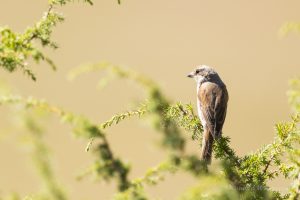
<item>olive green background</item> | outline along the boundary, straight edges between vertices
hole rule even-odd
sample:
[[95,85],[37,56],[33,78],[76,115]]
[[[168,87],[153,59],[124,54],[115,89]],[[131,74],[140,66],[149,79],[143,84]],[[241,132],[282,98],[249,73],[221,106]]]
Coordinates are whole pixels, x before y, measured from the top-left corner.
[[[215,1],[193,0],[186,1],[178,0],[125,0],[120,6],[113,0],[95,0],[95,6],[75,2],[58,10],[66,15],[66,21],[55,29],[53,37],[60,47],[57,51],[46,50],[58,66],[58,70],[54,73],[47,64],[34,65],[33,70],[37,73],[38,81],[33,83],[20,72],[10,74],[0,69],[1,78],[6,80],[18,90],[21,95],[45,99],[50,103],[89,116],[95,121],[100,123],[116,113],[129,109],[133,101],[144,100],[144,92],[136,85],[122,81],[116,81],[101,91],[97,90],[97,82],[102,75],[98,73],[85,75],[73,82],[67,81],[66,76],[71,69],[81,64],[106,60],[116,64],[129,67],[147,75],[159,83],[168,97],[176,101],[196,104],[196,83],[185,76],[199,64],[210,65],[217,70],[228,88],[230,98],[227,117],[224,128],[224,133],[232,138],[232,145],[240,155],[253,151],[272,140],[274,133],[274,123],[289,119],[290,111],[286,94],[289,79],[300,74],[300,36],[294,33],[282,38],[277,34],[284,22],[300,20],[299,6],[300,2],[295,0],[287,1],[273,0],[257,1]],[[76,181],[74,177],[92,161],[90,154],[84,151],[87,141],[79,140],[72,137],[70,127],[63,125],[55,117],[50,120],[45,139],[51,150],[55,171],[61,183],[65,185],[71,199],[110,199],[114,191],[114,183],[109,184],[92,182],[88,178],[80,182]],[[166,157],[165,153],[156,146],[160,136],[150,129],[147,123],[136,120],[130,120],[108,130],[109,138],[115,153],[132,163],[132,178],[140,176],[150,167],[156,165]],[[40,187],[38,178],[28,156],[29,150],[17,136],[17,130],[9,134],[2,129],[0,151],[0,194],[15,191],[25,195],[38,191]],[[7,25],[18,32],[38,21],[47,7],[47,0],[0,0],[0,26]],[[166,199],[174,199],[188,187],[195,184],[195,180],[187,174],[181,173],[174,176],[168,176],[166,180],[157,186],[146,189],[155,197]],[[2,108],[0,127],[6,127],[9,120],[5,113],[6,109]],[[276,189],[284,190],[284,182],[277,180],[271,184]],[[196,142],[189,142],[189,151],[200,151]]]

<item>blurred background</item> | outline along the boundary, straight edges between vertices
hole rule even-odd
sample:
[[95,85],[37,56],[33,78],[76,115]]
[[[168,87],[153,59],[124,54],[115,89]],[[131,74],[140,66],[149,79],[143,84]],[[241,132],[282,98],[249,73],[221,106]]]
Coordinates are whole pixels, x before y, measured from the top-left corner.
[[[66,20],[55,29],[53,38],[59,45],[59,50],[47,52],[59,67],[55,73],[45,64],[33,66],[38,78],[36,83],[19,73],[8,74],[5,70],[0,70],[1,78],[5,80],[24,96],[33,96],[76,113],[83,114],[100,123],[117,113],[130,109],[133,102],[142,101],[145,97],[143,91],[135,85],[122,81],[113,82],[101,91],[97,90],[97,82],[104,75],[97,73],[84,75],[72,82],[66,80],[67,74],[73,68],[81,64],[102,61],[107,61],[134,69],[148,76],[157,82],[170,99],[196,105],[196,83],[185,76],[199,64],[204,64],[214,67],[227,85],[230,97],[227,117],[224,128],[224,134],[231,137],[233,147],[239,155],[244,155],[273,140],[275,123],[289,119],[290,111],[287,99],[288,80],[300,74],[300,37],[293,33],[285,37],[280,37],[278,33],[280,28],[285,22],[300,20],[299,6],[300,2],[295,0],[289,1],[270,0],[262,1],[206,1],[192,0],[188,1],[172,0],[124,0],[120,6],[113,0],[95,0],[94,6],[78,3],[72,3],[58,10],[66,16]],[[88,179],[79,182],[75,180],[76,175],[91,163],[92,157],[84,151],[87,141],[79,140],[71,136],[69,127],[62,124],[54,117],[47,126],[46,141],[50,147],[56,175],[60,178],[60,182],[65,185],[71,199],[109,199],[114,192],[114,183],[109,184],[96,182],[92,182]],[[157,146],[159,135],[150,129],[146,123],[141,123],[137,120],[130,120],[108,130],[108,137],[116,154],[133,164],[131,178],[141,176],[150,167],[154,166],[167,156]],[[39,181],[28,156],[26,146],[19,145],[20,141],[16,138],[17,132],[10,133],[2,132],[0,139],[0,194],[15,191],[25,195],[36,192],[39,188]],[[9,0],[0,0],[0,27],[7,26],[20,32],[40,19],[47,6],[47,1],[29,0],[25,1]],[[194,184],[195,180],[187,174],[181,173],[169,177],[156,187],[148,188],[153,197],[165,199],[175,199],[189,186]],[[7,126],[8,120],[4,108],[0,108],[1,112],[0,128]],[[284,188],[285,183],[278,180],[272,183],[273,187],[280,190]],[[196,142],[188,143],[189,151],[198,152],[199,148]]]

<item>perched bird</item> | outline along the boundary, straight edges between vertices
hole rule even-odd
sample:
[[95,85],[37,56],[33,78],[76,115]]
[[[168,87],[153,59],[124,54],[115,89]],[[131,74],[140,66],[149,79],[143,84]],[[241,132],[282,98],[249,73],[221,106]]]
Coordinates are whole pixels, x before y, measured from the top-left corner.
[[219,138],[222,133],[222,128],[225,120],[227,108],[228,97],[228,93],[225,85],[217,73],[214,69],[205,65],[201,65],[187,76],[190,78],[194,78],[197,84],[197,105],[198,113],[203,129],[202,151],[201,156],[202,159],[209,164],[211,163],[212,151],[212,147],[214,140]]

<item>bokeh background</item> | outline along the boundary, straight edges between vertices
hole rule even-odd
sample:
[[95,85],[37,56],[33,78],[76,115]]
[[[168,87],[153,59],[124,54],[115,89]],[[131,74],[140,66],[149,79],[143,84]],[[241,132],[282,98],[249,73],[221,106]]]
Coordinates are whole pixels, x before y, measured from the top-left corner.
[[[19,73],[10,74],[1,69],[0,75],[22,95],[45,99],[50,103],[90,117],[99,123],[110,118],[113,114],[128,110],[133,102],[142,101],[145,97],[143,91],[135,85],[122,81],[115,81],[99,92],[96,86],[98,81],[103,75],[96,73],[85,75],[73,82],[67,81],[66,76],[71,69],[81,64],[102,61],[107,61],[129,67],[142,73],[157,81],[169,98],[178,101],[196,104],[196,86],[194,81],[186,78],[186,74],[200,64],[206,64],[214,67],[227,85],[230,97],[227,117],[223,132],[232,138],[232,145],[240,156],[253,151],[272,140],[274,133],[274,123],[289,119],[290,111],[287,99],[288,80],[300,74],[300,37],[294,33],[282,38],[277,32],[285,22],[300,20],[299,6],[300,2],[295,0],[287,1],[272,0],[258,1],[216,1],[192,0],[188,1],[174,0],[124,0],[120,6],[114,0],[95,0],[94,6],[74,2],[58,10],[66,15],[66,21],[56,28],[53,37],[60,46],[59,50],[47,52],[59,67],[55,73],[45,64],[32,66],[38,77],[37,82],[33,82]],[[75,176],[93,161],[90,155],[84,151],[87,141],[78,140],[71,136],[69,127],[62,124],[54,117],[47,128],[46,141],[50,147],[56,175],[60,178],[60,182],[65,185],[71,199],[77,200],[86,199],[109,199],[114,192],[114,183],[109,184],[94,182],[87,179],[79,182],[75,180]],[[119,126],[107,130],[114,152],[133,164],[131,178],[142,176],[148,168],[157,164],[167,156],[157,145],[159,135],[150,129],[147,123],[141,123],[137,120],[123,121]],[[40,187],[38,178],[28,156],[28,149],[20,144],[16,132],[9,134],[3,130],[0,139],[0,194],[15,191],[25,195],[36,192]],[[25,0],[0,0],[0,26],[7,25],[17,31],[22,31],[40,19],[47,6],[47,1]],[[160,197],[164,199],[175,199],[189,186],[194,184],[195,180],[187,174],[180,174],[173,176],[167,176],[167,180],[152,188],[148,188],[153,197]],[[6,126],[9,120],[4,113],[5,109],[1,108],[0,128]],[[284,190],[285,183],[279,180],[272,182],[274,188]],[[189,151],[199,151],[198,145],[194,142],[189,142]]]

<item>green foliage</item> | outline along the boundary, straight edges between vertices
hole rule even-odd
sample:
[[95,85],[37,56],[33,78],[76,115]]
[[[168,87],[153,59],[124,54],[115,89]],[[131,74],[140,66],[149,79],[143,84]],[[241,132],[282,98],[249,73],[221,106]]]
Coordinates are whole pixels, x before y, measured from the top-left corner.
[[[107,181],[116,179],[120,193],[115,195],[114,199],[148,199],[143,189],[145,185],[155,185],[162,181],[165,173],[175,173],[180,170],[188,172],[195,176],[201,183],[181,198],[203,199],[297,199],[299,194],[299,152],[297,148],[299,144],[299,114],[295,114],[290,122],[280,123],[276,125],[277,134],[273,142],[250,154],[240,157],[236,155],[234,150],[230,146],[230,138],[222,137],[214,143],[214,157],[222,162],[218,169],[211,169],[194,155],[185,152],[185,139],[181,131],[188,133],[191,138],[201,144],[202,128],[198,118],[194,113],[191,104],[171,103],[151,80],[135,72],[128,71],[116,66],[106,64],[101,66],[97,65],[76,69],[77,72],[95,71],[95,67],[99,70],[112,70],[119,78],[132,80],[142,86],[147,92],[147,100],[136,109],[115,115],[109,120],[99,124],[93,123],[86,117],[69,112],[40,100],[5,94],[0,97],[0,105],[14,105],[21,104],[26,109],[39,109],[57,115],[63,123],[71,124],[74,134],[80,137],[92,140],[88,147],[95,156],[95,162],[78,178],[82,178],[90,174]],[[141,119],[146,120],[151,119],[153,128],[162,133],[162,146],[168,150],[169,159],[147,172],[143,177],[131,180],[127,179],[130,171],[129,165],[114,155],[103,130],[119,123],[123,120],[128,119],[136,115]],[[266,182],[280,175],[294,182],[288,194],[282,195],[278,192],[270,190]],[[216,187],[218,192],[202,192],[208,185],[216,180],[221,185]],[[35,139],[35,145],[41,155],[47,154],[39,144],[39,137],[33,135]],[[32,133],[37,133],[41,132],[31,121],[27,121]],[[51,179],[46,167],[41,167],[45,179]],[[59,191],[56,185],[52,186],[50,181],[47,187],[54,191]],[[40,166],[45,166],[47,162],[42,159],[38,154]],[[97,142],[94,146],[92,141]],[[65,197],[61,194],[61,199]],[[216,178],[221,176],[220,180]]]
[[[293,156],[295,156],[299,138],[299,117],[296,113],[290,122],[281,123],[276,125],[277,135],[272,143],[263,147],[255,152],[239,158],[230,146],[230,138],[226,137],[222,137],[215,142],[214,147],[214,154],[216,159],[220,159],[223,164],[221,167],[224,174],[224,179],[236,190],[232,194],[232,189],[227,191],[229,196],[238,194],[238,198],[249,199],[275,199],[291,197],[291,194],[284,195],[280,195],[279,192],[273,191],[267,186],[267,181],[275,178],[281,174],[291,180],[296,179],[290,174],[300,174],[294,171],[296,168],[292,162],[286,161],[286,152],[293,150]],[[135,110],[135,111],[117,115],[104,124],[108,126],[118,123],[129,116],[145,114],[154,117],[153,126],[154,128],[165,135],[166,140],[172,144],[171,149],[170,159],[174,161],[173,164],[180,169],[186,170],[200,176],[210,173],[204,164],[195,156],[185,154],[184,145],[174,145],[179,143],[173,141],[173,136],[168,135],[169,131],[182,138],[184,144],[184,140],[181,134],[181,128],[189,133],[192,139],[195,140],[201,144],[202,128],[198,118],[194,113],[191,105],[179,103],[172,104],[167,99],[153,82],[138,74],[107,63],[101,63],[93,65],[87,65],[74,70],[71,75],[74,77],[81,73],[99,70],[110,70],[110,72],[115,74],[115,77],[110,75],[110,79],[115,78],[125,78],[140,84],[148,93],[147,101],[142,105],[144,106]],[[126,199],[132,192],[132,186],[123,193]],[[165,147],[169,147],[167,143],[163,143]],[[214,196],[209,198],[215,199],[218,197]],[[141,185],[139,185],[138,190],[140,190]],[[222,193],[221,197],[226,195]],[[298,187],[298,185],[292,188]],[[292,160],[297,160],[298,158]]]
[[44,200],[48,199],[59,200],[66,200],[67,198],[63,190],[61,185],[57,183],[57,181],[55,178],[53,170],[51,168],[50,159],[48,153],[48,149],[43,140],[43,130],[40,125],[35,122],[38,121],[34,119],[34,117],[27,114],[24,116],[24,120],[26,128],[28,129],[30,142],[32,147],[32,158],[35,164],[35,167],[41,178],[44,184],[44,189],[45,187],[46,192],[35,196],[35,199],[39,199]]
[[[49,0],[49,4],[52,5],[61,5],[61,6],[66,4],[70,2],[74,2],[74,0]],[[86,2],[90,4],[91,5],[93,5],[93,2],[90,0],[84,0],[84,2]]]
[[[64,17],[60,14],[54,11],[54,5],[64,5],[68,2],[72,2],[69,0],[49,0],[49,7],[40,21],[35,24],[31,27],[27,28],[23,33],[17,33],[8,28],[9,27],[0,28],[0,66],[9,72],[13,72],[18,69],[35,81],[36,77],[28,65],[29,61],[33,60],[37,63],[44,61],[50,65],[54,70],[56,67],[54,62],[43,53],[37,46],[37,44],[54,49],[58,47],[56,43],[52,41],[51,37],[53,29],[56,25],[64,20]],[[92,2],[89,0],[84,1],[92,5]]]
[[[39,122],[37,111],[41,111],[57,116],[62,122],[72,127],[74,135],[90,141],[86,149],[94,155],[94,162],[77,178],[81,179],[89,175],[105,181],[116,181],[119,192],[113,196],[114,200],[145,200],[150,199],[146,194],[144,189],[145,185],[156,185],[163,181],[167,174],[173,174],[179,171],[184,171],[194,176],[199,183],[181,196],[181,200],[216,199],[285,199],[295,200],[300,198],[300,131],[299,127],[300,119],[300,82],[298,78],[291,82],[291,88],[289,92],[289,99],[294,111],[290,121],[276,124],[276,134],[273,141],[254,152],[243,156],[238,156],[230,145],[230,138],[225,136],[215,140],[213,150],[217,165],[209,166],[197,156],[186,151],[187,135],[201,146],[201,141],[203,129],[198,118],[194,113],[192,104],[174,103],[167,98],[156,83],[147,77],[129,69],[103,62],[89,65],[85,65],[75,69],[70,73],[69,78],[73,79],[84,73],[100,71],[108,73],[107,77],[100,80],[99,85],[104,86],[115,79],[129,80],[139,85],[146,94],[145,101],[134,109],[126,112],[117,114],[102,123],[96,123],[84,116],[75,114],[41,100],[30,97],[26,98],[12,94],[7,89],[0,93],[0,106],[8,105],[19,107],[32,149],[30,153],[43,183],[45,191],[25,198],[39,200],[66,200],[67,196],[62,187],[58,182],[52,169],[48,152],[48,148],[43,140],[44,131]],[[0,66],[9,71],[21,70],[35,80],[35,75],[28,66],[28,62],[32,59],[36,62],[45,61],[55,69],[53,61],[43,54],[37,45],[56,49],[57,45],[51,38],[53,28],[65,18],[53,10],[57,6],[61,6],[74,1],[70,0],[49,0],[49,8],[40,21],[22,33],[16,33],[8,28],[1,28],[0,33]],[[167,160],[148,170],[143,177],[129,179],[130,166],[114,153],[104,131],[108,131],[110,126],[115,126],[124,120],[128,120],[135,116],[142,120],[148,120],[152,122],[151,127],[161,134],[161,145],[168,155]],[[290,190],[285,194],[273,190],[267,185],[269,181],[279,176],[281,175],[291,182]],[[299,29],[299,25],[290,23],[281,30],[285,33]],[[14,193],[2,199],[22,199],[18,194]],[[89,0],[83,0],[87,3],[94,4]]]
[[198,117],[194,114],[192,105],[190,104],[183,105],[182,103],[176,103],[176,104],[169,106],[166,113],[166,117],[170,119],[175,119],[178,125],[182,127],[189,132],[192,132],[192,136],[191,136],[193,140],[199,140],[199,142],[201,142],[200,138],[202,137],[202,130],[203,132],[202,126]]
[[0,97],[0,105],[7,105],[11,104],[16,105],[21,105],[27,109],[40,109],[48,113],[52,113],[58,116],[64,124],[65,123],[70,124],[73,128],[73,133],[77,136],[89,139],[90,138],[97,138],[99,145],[95,148],[93,152],[96,158],[94,163],[90,168],[89,172],[99,177],[103,177],[104,179],[109,180],[114,178],[118,180],[119,184],[119,189],[123,190],[127,188],[129,183],[128,182],[127,177],[129,169],[127,165],[122,161],[114,156],[105,135],[98,125],[94,124],[85,117],[80,115],[76,115],[70,112],[68,112],[60,108],[50,105],[44,101],[31,98],[23,98],[19,96],[9,95],[5,95]]
[[13,31],[8,28],[2,28],[0,31],[1,36],[0,51],[0,66],[12,73],[14,71],[19,68],[33,80],[36,80],[36,78],[32,71],[28,68],[28,64],[27,60],[32,57],[36,62],[40,62],[42,60],[48,62],[55,70],[55,66],[52,61],[48,58],[37,48],[33,46],[32,41],[35,39],[40,41],[43,46],[48,46],[52,48],[57,48],[56,44],[50,41],[51,28],[57,24],[58,22],[63,20],[63,18],[57,14],[52,13],[48,12],[44,18],[32,28],[27,29],[23,34],[14,33]]
[[300,33],[300,23],[298,22],[288,22],[283,25],[282,26],[279,31],[280,36],[286,36],[290,33],[293,32]]
[[289,104],[290,102],[291,106],[294,110],[294,112],[299,112],[300,108],[300,79],[293,79],[291,80],[290,81],[290,88],[288,92],[289,100]]
[[135,116],[141,117],[145,114],[146,114],[148,110],[146,105],[142,105],[141,107],[137,109],[132,111],[128,111],[124,113],[121,113],[113,116],[110,120],[104,122],[99,126],[103,129],[105,129],[114,125],[116,125],[121,121],[127,118],[129,118]]
[[212,200],[217,199],[226,200],[239,199],[239,195],[236,190],[232,187],[224,177],[220,176],[216,176],[210,175],[212,176],[207,176],[201,177],[201,181],[197,186],[190,189],[179,199],[184,200]]
[[103,124],[104,127],[109,126],[113,123],[119,123],[122,119],[120,118],[126,118],[130,116],[137,115],[142,116],[140,115],[146,114],[145,109],[147,109],[147,112],[151,118],[153,127],[159,132],[163,133],[162,145],[168,148],[172,151],[183,151],[184,147],[184,139],[182,134],[178,128],[178,126],[173,119],[165,117],[165,113],[168,106],[169,106],[170,102],[161,92],[158,87],[153,81],[146,77],[134,71],[117,66],[106,62],[102,62],[97,64],[85,65],[78,67],[71,71],[69,75],[69,79],[72,80],[82,74],[90,72],[101,71],[105,71],[109,73],[109,79],[105,79],[105,82],[108,82],[117,78],[130,80],[136,83],[142,87],[147,93],[146,101],[141,108],[135,110],[135,111],[117,115],[115,116],[108,122]]

